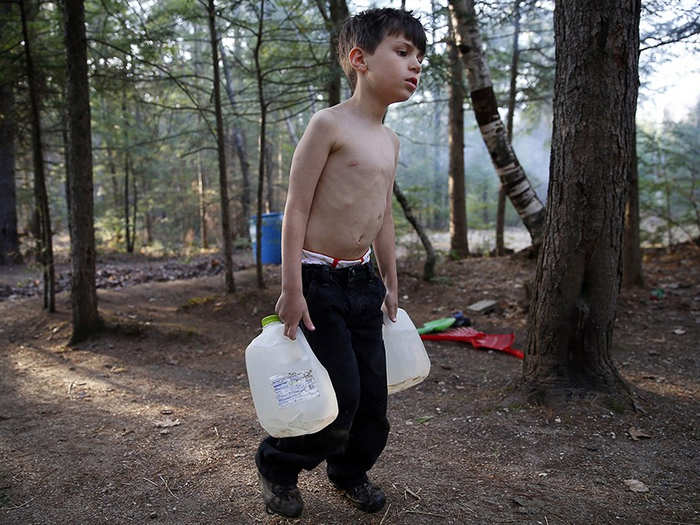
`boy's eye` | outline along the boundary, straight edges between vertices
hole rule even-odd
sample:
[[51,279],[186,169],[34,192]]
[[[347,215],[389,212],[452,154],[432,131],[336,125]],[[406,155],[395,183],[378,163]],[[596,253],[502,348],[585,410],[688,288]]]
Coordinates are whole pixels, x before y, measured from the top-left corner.
[[407,51],[405,50],[398,50],[397,52],[401,57],[407,56]]

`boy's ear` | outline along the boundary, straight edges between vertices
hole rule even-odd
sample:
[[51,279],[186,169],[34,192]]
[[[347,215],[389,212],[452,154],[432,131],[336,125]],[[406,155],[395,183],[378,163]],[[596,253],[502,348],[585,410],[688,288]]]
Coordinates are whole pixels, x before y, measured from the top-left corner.
[[349,62],[353,69],[359,72],[365,72],[367,69],[367,64],[365,58],[365,52],[360,48],[356,46],[351,49],[348,56]]

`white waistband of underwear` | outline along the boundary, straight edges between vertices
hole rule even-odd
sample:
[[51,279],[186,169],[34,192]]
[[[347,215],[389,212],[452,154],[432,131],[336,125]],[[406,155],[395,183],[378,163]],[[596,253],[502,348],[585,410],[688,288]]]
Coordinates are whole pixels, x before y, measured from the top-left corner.
[[369,247],[367,251],[362,257],[357,259],[345,260],[339,259],[319,253],[302,249],[302,264],[310,264],[327,265],[333,268],[343,268],[367,263],[370,261],[371,249]]

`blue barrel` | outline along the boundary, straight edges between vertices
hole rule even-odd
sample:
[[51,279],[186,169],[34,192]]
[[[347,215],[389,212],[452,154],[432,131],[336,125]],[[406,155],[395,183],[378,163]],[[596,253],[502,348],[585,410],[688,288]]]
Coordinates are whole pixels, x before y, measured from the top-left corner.
[[[262,264],[281,264],[281,236],[283,213],[279,212],[262,214],[261,247],[261,260]],[[257,246],[256,239],[257,216],[252,216],[249,220],[249,230],[252,243],[253,256],[255,259]]]

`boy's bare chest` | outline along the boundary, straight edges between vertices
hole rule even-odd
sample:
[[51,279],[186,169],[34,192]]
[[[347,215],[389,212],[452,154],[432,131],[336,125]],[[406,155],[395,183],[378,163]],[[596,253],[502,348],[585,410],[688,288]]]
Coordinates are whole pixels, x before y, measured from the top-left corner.
[[331,154],[328,160],[328,168],[346,179],[368,182],[379,182],[383,180],[390,180],[395,170],[395,153],[392,141],[386,134],[378,135],[369,134],[365,136],[354,134],[346,140],[342,141],[339,148]]

